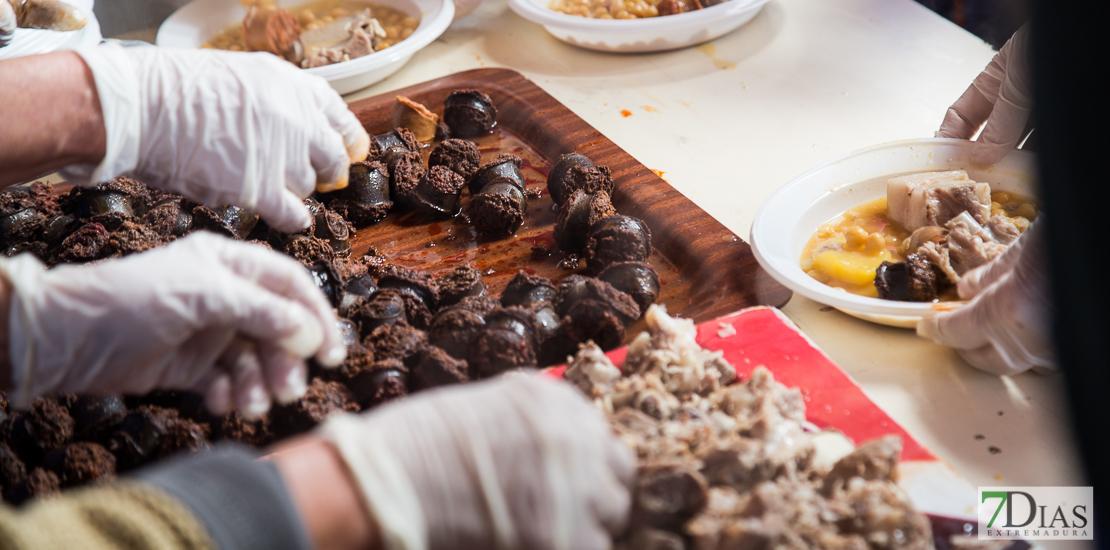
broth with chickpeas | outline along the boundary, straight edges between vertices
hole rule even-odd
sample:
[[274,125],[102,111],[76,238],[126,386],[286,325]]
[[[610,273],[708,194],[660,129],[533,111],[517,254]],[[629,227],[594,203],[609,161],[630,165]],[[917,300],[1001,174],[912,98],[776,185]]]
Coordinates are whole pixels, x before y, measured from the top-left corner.
[[[910,233],[887,216],[887,198],[883,197],[866,203],[852,209],[822,225],[808,241],[801,256],[801,267],[811,277],[820,282],[861,296],[879,297],[875,284],[876,269],[884,262],[902,262],[913,251],[907,250]],[[1000,191],[991,193],[990,215],[1003,214],[1023,233],[1042,209],[1036,199],[1015,193]],[[955,288],[949,288],[940,294],[940,301],[956,300]]]
[[[400,10],[374,3],[349,0],[320,0],[286,8],[297,21],[303,31],[310,31],[337,20],[354,15],[369,8],[386,34],[374,46],[376,52],[396,44],[410,36],[419,25],[419,18],[413,17]],[[228,28],[201,46],[206,48],[236,51],[249,51],[244,41],[242,24],[236,24]]]

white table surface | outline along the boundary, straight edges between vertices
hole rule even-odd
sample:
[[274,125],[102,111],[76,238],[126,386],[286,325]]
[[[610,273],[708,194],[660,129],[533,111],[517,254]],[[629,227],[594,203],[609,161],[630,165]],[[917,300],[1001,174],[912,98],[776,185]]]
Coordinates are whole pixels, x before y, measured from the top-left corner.
[[[467,69],[504,66],[524,74],[648,167],[663,171],[667,181],[745,240],[760,202],[794,176],[830,158],[886,141],[932,135],[947,109],[995,54],[986,43],[910,0],[773,0],[748,26],[700,47],[659,54],[626,55],[597,53],[565,45],[511,11],[503,0],[486,0],[475,13],[459,21],[396,74],[371,88],[346,96],[354,100]],[[883,327],[861,321],[796,295],[783,311],[862,386],[871,397],[914,436],[974,485],[1079,485],[1084,480],[1071,439],[1061,377],[1030,374],[1001,378],[974,370],[951,351],[916,337],[913,331]]]

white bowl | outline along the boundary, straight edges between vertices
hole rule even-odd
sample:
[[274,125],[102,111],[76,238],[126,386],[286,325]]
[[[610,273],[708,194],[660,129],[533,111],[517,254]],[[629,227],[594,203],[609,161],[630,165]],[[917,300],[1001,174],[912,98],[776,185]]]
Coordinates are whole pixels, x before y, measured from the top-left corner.
[[805,245],[820,226],[856,206],[885,196],[887,178],[908,173],[965,169],[971,178],[989,183],[993,191],[1009,191],[1031,196],[1035,194],[1035,167],[1033,154],[1016,149],[995,167],[977,168],[970,162],[970,142],[952,139],[920,139],[887,143],[852,153],[819,166],[797,177],[778,190],[760,208],[753,223],[750,240],[755,256],[763,268],[775,279],[795,292],[863,319],[893,326],[914,327],[921,318],[958,307],[959,302],[923,303],[893,301],[855,295],[814,280],[801,269],[800,262]]
[[[307,73],[323,77],[341,94],[349,93],[366,87],[386,78],[401,68],[418,51],[439,37],[453,21],[455,7],[453,0],[383,0],[383,4],[420,18],[419,26],[408,38],[386,49],[352,60],[327,66],[305,69]],[[230,26],[242,21],[246,11],[239,2],[232,0],[194,0],[173,13],[159,28],[156,41],[160,47],[197,48]],[[277,0],[277,6],[290,7],[306,3],[306,0]]]
[[61,50],[94,46],[102,41],[101,30],[97,19],[93,11],[93,0],[64,0],[65,2],[82,10],[87,19],[86,27],[76,31],[64,32],[34,29],[16,29],[11,44],[6,47],[0,48],[0,59],[6,59]]
[[631,20],[606,20],[569,15],[547,8],[551,0],[508,0],[509,7],[523,18],[543,26],[546,31],[557,38],[572,45],[594,50],[614,52],[651,52],[675,49],[702,43],[731,32],[754,18],[769,0],[727,0],[719,4],[699,10],[673,15]]

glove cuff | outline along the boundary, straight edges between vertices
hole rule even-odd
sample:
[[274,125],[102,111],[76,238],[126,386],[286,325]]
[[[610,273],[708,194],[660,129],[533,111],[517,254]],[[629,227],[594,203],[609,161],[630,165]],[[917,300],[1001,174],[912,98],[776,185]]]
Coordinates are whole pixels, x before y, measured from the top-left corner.
[[13,390],[8,397],[14,408],[23,409],[29,407],[33,399],[43,392],[41,381],[35,379],[42,377],[35,373],[35,340],[33,327],[37,325],[33,306],[36,296],[40,296],[46,271],[42,263],[29,253],[23,253],[11,259],[0,259],[0,275],[7,279],[12,288],[9,320],[9,350]]
[[89,164],[73,165],[62,170],[63,176],[84,186],[94,185],[109,180],[136,169],[139,161],[142,122],[141,95],[136,61],[132,55],[119,45],[110,42],[93,47],[77,49],[76,53],[81,56],[93,74],[104,119],[107,139],[105,156],[99,165],[94,166]]
[[353,414],[339,414],[329,417],[315,432],[335,448],[347,467],[358,488],[364,503],[378,524],[386,550],[428,550],[428,530],[423,509],[407,472],[388,447],[366,424],[365,420]]

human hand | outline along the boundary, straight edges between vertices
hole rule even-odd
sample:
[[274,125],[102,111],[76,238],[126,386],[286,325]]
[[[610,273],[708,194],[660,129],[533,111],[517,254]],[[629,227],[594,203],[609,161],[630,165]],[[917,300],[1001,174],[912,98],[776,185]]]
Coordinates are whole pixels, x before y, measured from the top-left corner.
[[623,531],[629,515],[634,462],[631,452],[613,436],[605,418],[568,384],[535,376],[518,375],[446,389],[430,390],[360,416],[331,416],[315,433],[332,443],[348,466],[379,529],[386,549],[552,549],[601,550],[610,548],[612,535]]
[[958,309],[920,320],[917,327],[917,334],[939,344],[955,348],[963,358],[976,368],[999,375],[1015,374],[1028,370],[1047,371],[1056,369],[1050,334],[1051,303],[1048,293],[1047,259],[1044,249],[1043,222],[1033,224],[1018,241],[992,262],[968,272],[961,279],[958,285],[960,298],[972,300]]
[[210,408],[217,413],[228,412],[234,400],[248,417],[267,411],[272,396],[286,402],[304,394],[307,372],[305,357],[314,356],[324,365],[337,366],[346,356],[330,305],[300,263],[264,248],[201,232],[144,253],[88,265],[62,265],[47,271],[30,253],[0,262],[0,274],[11,284],[10,345],[13,392],[8,397],[17,406],[27,406],[35,397],[53,392],[144,393],[156,388],[197,390],[205,394]]
[[94,77],[107,132],[106,156],[98,166],[70,167],[64,174],[89,186],[128,173],[150,185],[176,192],[209,206],[232,204],[256,213],[277,229],[291,233],[308,226],[311,217],[301,200],[315,189],[328,190],[346,187],[350,163],[367,157],[370,137],[340,97],[322,78],[313,76],[270,54],[138,47],[125,49],[113,44],[78,50]]
[[972,153],[972,160],[976,165],[986,166],[995,164],[1019,144],[1028,121],[1032,104],[1032,76],[1027,59],[1028,28],[1028,24],[1017,31],[964,93],[948,110],[935,137],[971,139],[979,129],[983,127]]

